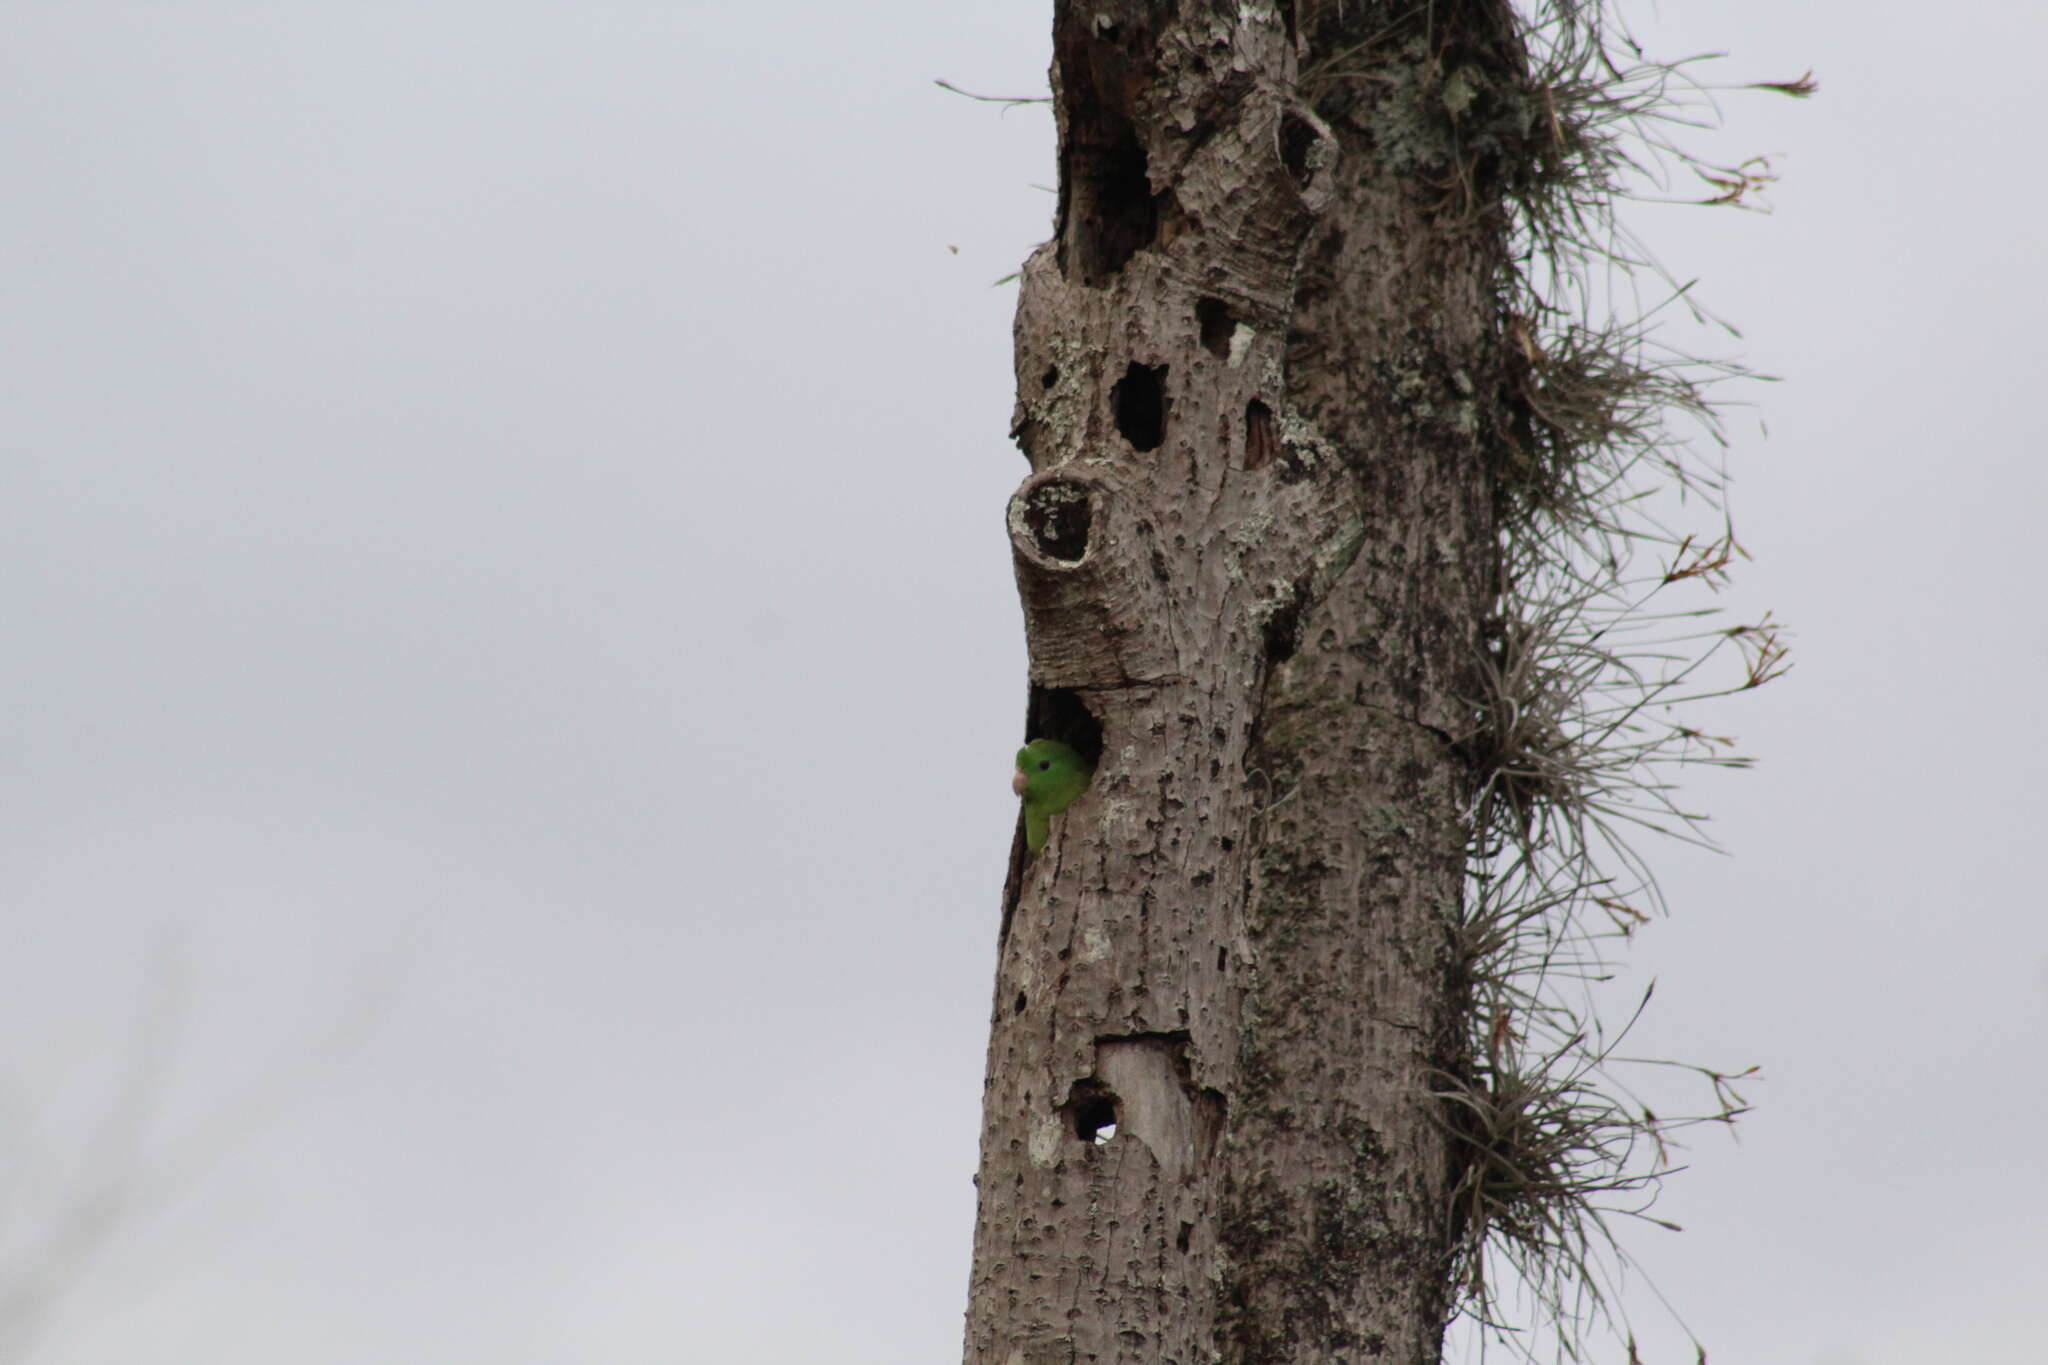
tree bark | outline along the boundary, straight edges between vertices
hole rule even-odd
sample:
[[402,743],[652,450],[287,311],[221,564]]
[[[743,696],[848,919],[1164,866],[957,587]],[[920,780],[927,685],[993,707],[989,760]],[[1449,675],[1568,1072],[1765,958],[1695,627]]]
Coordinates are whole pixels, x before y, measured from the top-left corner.
[[[1495,467],[1507,412],[1500,301],[1506,228],[1459,121],[1519,69],[1507,12],[1495,3],[1224,4],[1203,0],[1056,0],[1053,84],[1060,137],[1058,233],[1025,266],[1016,330],[1016,436],[1032,466],[1008,514],[1032,665],[1027,735],[1069,741],[1098,764],[1090,791],[1058,818],[1042,855],[1013,858],[999,949],[965,1358],[972,1365],[1434,1362],[1451,1306],[1453,1148],[1429,1076],[1464,1064],[1468,1003],[1452,930],[1463,889],[1471,770],[1456,746],[1478,693],[1472,677],[1497,580]],[[1337,60],[1347,78],[1303,88]]]

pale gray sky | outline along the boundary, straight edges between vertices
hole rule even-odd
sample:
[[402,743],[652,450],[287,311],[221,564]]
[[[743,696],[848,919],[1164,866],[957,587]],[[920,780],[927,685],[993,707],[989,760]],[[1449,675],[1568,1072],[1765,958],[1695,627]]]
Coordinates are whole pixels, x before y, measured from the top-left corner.
[[[31,1360],[65,1365],[736,1362],[886,1365],[956,1359],[968,1261],[984,1029],[1024,666],[1001,509],[1025,466],[1008,442],[1010,272],[1049,222],[1050,119],[945,96],[931,78],[1002,94],[1043,89],[1050,9],[1028,0],[912,0],[889,6],[508,0],[18,0],[0,13],[0,525],[8,723],[0,751],[0,1272],[32,1265],[58,1211],[129,1154],[87,1141],[137,1064],[161,1092],[142,1137],[152,1196],[70,1283]],[[1737,525],[1754,556],[1731,603],[1795,625],[1799,664],[1786,681],[1710,714],[1764,763],[1693,787],[1733,858],[1658,850],[1676,916],[1642,934],[1635,964],[1661,983],[1641,1048],[1767,1070],[1739,1144],[1708,1133],[1661,1211],[1689,1228],[1631,1242],[1718,1359],[1761,1365],[2030,1365],[2041,1357],[2048,922],[2038,885],[2048,630],[2033,592],[2048,496],[2036,378],[2042,312],[2037,7],[1985,3],[1963,24],[1840,1],[1715,0],[1642,11],[1638,32],[1662,55],[1728,49],[1727,81],[1820,74],[1820,100],[1733,95],[1714,155],[1776,154],[1775,216],[1663,208],[1634,219],[1672,268],[1743,329],[1770,440],[1734,421]],[[1646,1361],[1691,1360],[1644,1297]]]

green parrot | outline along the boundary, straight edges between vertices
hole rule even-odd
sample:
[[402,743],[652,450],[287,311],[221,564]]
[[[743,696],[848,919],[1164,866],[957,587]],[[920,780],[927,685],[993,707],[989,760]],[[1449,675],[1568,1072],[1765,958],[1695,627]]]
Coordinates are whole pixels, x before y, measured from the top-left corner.
[[1022,798],[1028,853],[1035,854],[1042,850],[1048,840],[1050,817],[1064,810],[1088,788],[1093,772],[1086,760],[1070,746],[1055,740],[1037,739],[1018,750],[1012,783],[1013,791]]

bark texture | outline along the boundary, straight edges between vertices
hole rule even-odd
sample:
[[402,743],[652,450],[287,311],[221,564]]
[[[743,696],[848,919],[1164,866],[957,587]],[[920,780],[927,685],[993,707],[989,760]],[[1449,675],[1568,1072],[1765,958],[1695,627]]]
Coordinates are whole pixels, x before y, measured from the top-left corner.
[[1092,788],[1059,818],[1041,856],[1014,859],[1005,900],[989,1061],[965,1360],[971,1365],[1424,1362],[1439,1359],[1453,1232],[1445,1196],[1458,1155],[1430,1100],[1430,1072],[1463,1064],[1466,998],[1450,929],[1462,889],[1469,768],[1456,749],[1495,579],[1494,440],[1506,419],[1498,301],[1505,232],[1485,193],[1487,92],[1508,87],[1519,57],[1504,10],[1492,3],[1225,4],[1204,0],[1056,0],[1053,82],[1061,141],[1057,234],[1025,266],[1016,332],[1016,436],[1032,466],[1008,513],[1032,665],[1028,735],[1069,741],[1098,763]]

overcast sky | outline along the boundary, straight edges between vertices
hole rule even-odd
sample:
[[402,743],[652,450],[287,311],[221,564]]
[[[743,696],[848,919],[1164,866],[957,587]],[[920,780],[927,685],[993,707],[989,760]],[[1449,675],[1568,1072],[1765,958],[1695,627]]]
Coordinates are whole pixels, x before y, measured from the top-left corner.
[[[0,774],[0,1277],[62,1290],[25,1358],[43,1365],[756,1362],[891,1365],[956,1359],[968,1267],[983,1044],[1025,671],[1002,509],[1025,464],[1008,441],[1010,273],[1050,221],[1051,120],[946,96],[932,78],[1005,95],[1043,91],[1050,6],[1029,0],[737,5],[688,0],[13,0],[0,9],[0,616],[7,647]],[[2043,1348],[2048,921],[2038,873],[2043,821],[2042,450],[2038,6],[1980,3],[1965,24],[1843,0],[1714,0],[1640,12],[1637,31],[1661,55],[1726,50],[1725,81],[1820,76],[1819,100],[1733,95],[1710,155],[1773,154],[1776,214],[1647,209],[1633,220],[1672,268],[1743,329],[1746,362],[1784,377],[1732,424],[1737,528],[1754,556],[1729,604],[1794,625],[1798,666],[1784,682],[1710,712],[1762,765],[1691,787],[1733,857],[1657,850],[1675,915],[1640,936],[1634,980],[1660,981],[1640,1050],[1766,1070],[1740,1141],[1704,1134],[1661,1211],[1689,1229],[1630,1242],[1717,1360],[1759,1365],[2034,1365]],[[110,1176],[139,1173],[106,1241],[82,1257],[47,1240]],[[1692,1357],[1648,1295],[1635,1296],[1648,1365]]]

